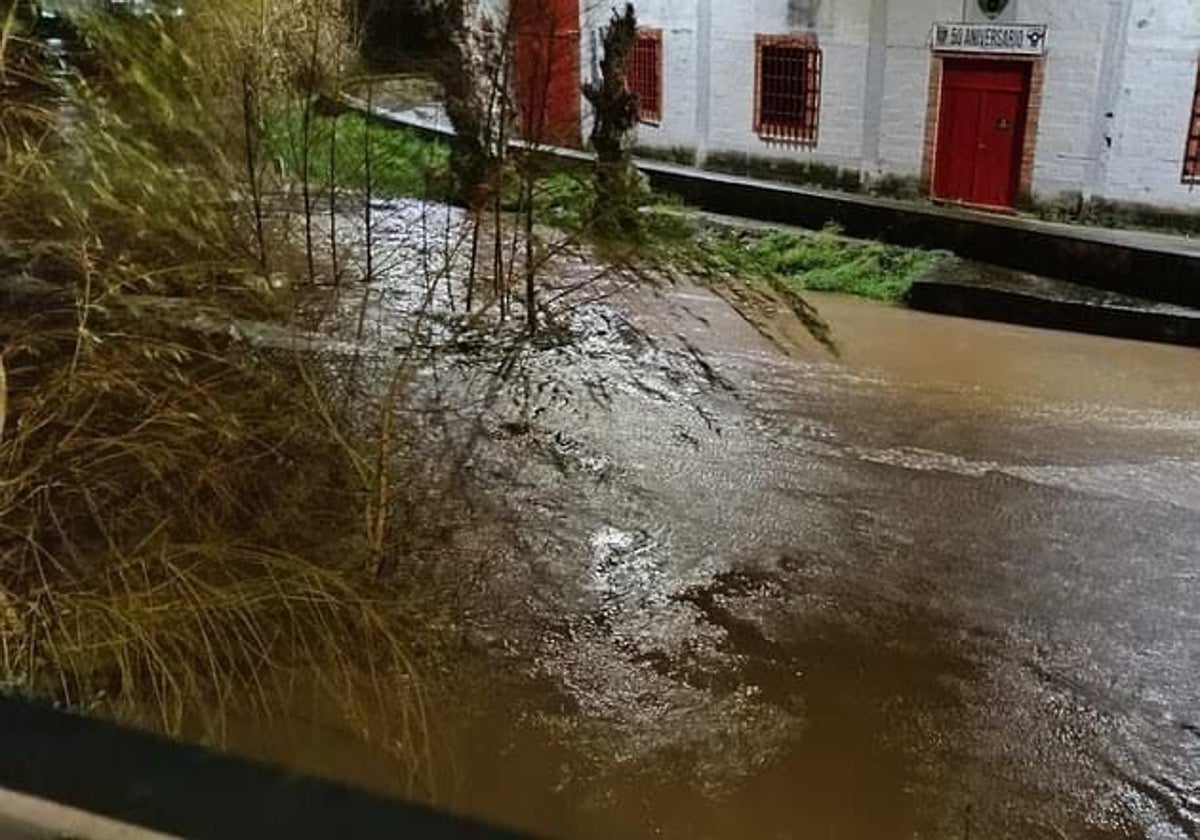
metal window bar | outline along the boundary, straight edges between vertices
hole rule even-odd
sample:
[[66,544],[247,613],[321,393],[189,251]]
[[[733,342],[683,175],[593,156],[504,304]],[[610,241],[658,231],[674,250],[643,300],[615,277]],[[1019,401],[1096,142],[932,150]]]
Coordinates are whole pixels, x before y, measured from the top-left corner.
[[629,89],[637,96],[639,108],[639,119],[643,122],[657,123],[661,121],[662,107],[662,41],[661,30],[643,30],[639,32],[630,58],[627,74]]
[[795,36],[759,36],[757,40],[756,104],[755,131],[766,140],[810,146],[817,144],[821,87],[822,56],[814,35]]
[[1193,103],[1192,115],[1185,153],[1183,171],[1183,181],[1192,183],[1200,181],[1200,67],[1198,67],[1197,82]]

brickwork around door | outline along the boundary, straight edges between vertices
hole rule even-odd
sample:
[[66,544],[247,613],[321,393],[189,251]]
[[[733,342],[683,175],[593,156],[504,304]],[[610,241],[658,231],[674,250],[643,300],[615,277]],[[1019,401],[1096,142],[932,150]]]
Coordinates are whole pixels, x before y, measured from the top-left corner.
[[[1028,204],[1032,198],[1032,184],[1044,83],[1044,58],[1027,60],[1031,64],[1028,101],[1020,165],[1020,175],[1018,187],[1018,204]],[[923,189],[932,196],[934,170],[936,159],[944,63],[946,57],[959,57],[938,55],[931,60],[927,98],[926,120],[922,155],[921,182]],[[1009,56],[987,56],[971,54],[962,58],[1004,61],[1023,60]]]
[[934,162],[937,144],[938,118],[940,113],[943,70],[943,60],[936,55],[930,63],[929,81],[926,100],[927,110],[923,143],[921,174],[921,184],[927,194],[932,195]]
[[1039,58],[1031,62],[1027,112],[1021,162],[1021,169],[1018,192],[1018,204],[1029,204],[1032,199],[1032,184],[1036,154],[1044,84],[1045,68],[1044,59]]

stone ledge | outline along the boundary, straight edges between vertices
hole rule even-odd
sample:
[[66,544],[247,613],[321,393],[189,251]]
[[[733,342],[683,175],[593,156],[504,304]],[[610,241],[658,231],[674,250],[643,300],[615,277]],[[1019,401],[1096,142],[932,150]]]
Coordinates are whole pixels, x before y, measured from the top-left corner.
[[1200,310],[1102,291],[1081,285],[968,262],[951,261],[937,267],[914,283],[908,295],[908,304],[916,309],[941,314],[998,321],[1042,328],[1067,330],[1113,337],[1200,347]]

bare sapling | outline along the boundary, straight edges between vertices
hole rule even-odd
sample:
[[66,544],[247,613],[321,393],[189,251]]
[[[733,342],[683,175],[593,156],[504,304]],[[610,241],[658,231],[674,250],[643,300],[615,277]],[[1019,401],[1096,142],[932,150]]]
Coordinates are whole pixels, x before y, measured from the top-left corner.
[[333,113],[329,121],[328,182],[327,186],[329,254],[332,281],[335,287],[340,286],[341,273],[339,263],[338,226],[337,224],[338,212],[337,204],[338,190],[337,159],[338,123],[337,114]]
[[313,131],[315,98],[317,93],[317,72],[320,44],[320,14],[312,14],[308,21],[311,32],[311,49],[299,73],[298,90],[302,104],[300,146],[301,185],[303,205],[303,216],[307,273],[309,283],[314,284],[316,280],[314,228],[314,199],[312,193],[312,175]]
[[246,55],[241,70],[241,109],[243,144],[243,157],[246,185],[250,198],[256,256],[259,272],[265,278],[270,274],[263,189],[262,160],[262,123],[258,74],[253,64],[253,56]]

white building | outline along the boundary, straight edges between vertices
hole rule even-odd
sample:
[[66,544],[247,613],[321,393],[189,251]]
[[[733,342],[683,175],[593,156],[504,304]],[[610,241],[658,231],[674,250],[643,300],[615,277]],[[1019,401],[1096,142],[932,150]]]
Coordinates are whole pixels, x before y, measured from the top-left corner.
[[[631,73],[644,103],[639,146],[693,152],[700,161],[729,154],[849,169],[869,182],[889,175],[915,183],[938,199],[999,208],[1066,196],[1184,209],[1200,207],[1200,116],[1197,112],[1197,62],[1200,57],[1200,0],[638,0],[636,6],[643,33]],[[612,10],[606,1],[551,0],[555,9],[565,14],[567,35],[578,19],[580,68],[573,68],[575,77],[596,73],[600,32]],[[552,119],[578,122],[584,108],[567,96],[566,112]],[[567,87],[574,73],[555,73]]]

